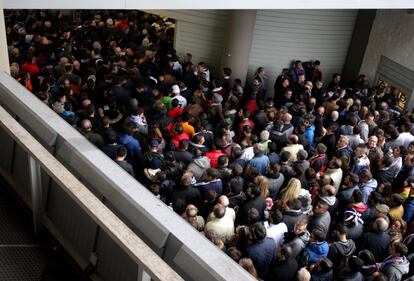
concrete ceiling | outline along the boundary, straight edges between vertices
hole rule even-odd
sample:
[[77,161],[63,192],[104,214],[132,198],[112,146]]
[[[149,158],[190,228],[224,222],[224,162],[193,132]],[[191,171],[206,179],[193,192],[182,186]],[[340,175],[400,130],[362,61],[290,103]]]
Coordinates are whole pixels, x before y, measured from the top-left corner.
[[363,1],[359,0],[321,0],[317,1],[297,0],[283,1],[261,0],[256,1],[246,0],[229,0],[225,1],[219,0],[200,1],[190,0],[153,0],[149,1],[141,0],[34,0],[0,0],[4,5],[4,9],[318,9],[322,8],[329,9],[335,8],[344,9],[366,8],[370,9],[375,8],[393,9],[412,8],[414,4],[409,0],[367,0]]

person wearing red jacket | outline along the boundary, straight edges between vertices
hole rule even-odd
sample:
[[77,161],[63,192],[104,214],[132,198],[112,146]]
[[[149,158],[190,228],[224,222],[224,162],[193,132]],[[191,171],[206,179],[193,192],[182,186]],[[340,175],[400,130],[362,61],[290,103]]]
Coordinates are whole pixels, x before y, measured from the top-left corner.
[[36,57],[32,55],[28,55],[26,59],[26,61],[22,66],[21,68],[22,72],[26,72],[30,74],[32,76],[36,76],[40,74],[40,69],[38,65],[36,63]]
[[210,164],[211,168],[217,168],[218,166],[218,158],[223,155],[225,155],[221,150],[217,149],[213,146],[212,150],[205,153],[205,156],[209,158],[210,160]]
[[176,148],[180,147],[179,146],[179,142],[182,140],[190,140],[189,136],[184,131],[183,125],[179,123],[176,123],[174,126],[172,134],[173,134],[172,139],[172,141]]

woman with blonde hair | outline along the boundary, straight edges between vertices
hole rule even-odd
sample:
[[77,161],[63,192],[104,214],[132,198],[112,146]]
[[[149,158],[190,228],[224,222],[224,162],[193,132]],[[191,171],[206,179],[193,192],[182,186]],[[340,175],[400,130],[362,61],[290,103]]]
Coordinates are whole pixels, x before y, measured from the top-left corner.
[[262,197],[266,199],[268,196],[269,198],[268,182],[268,178],[262,175],[260,175],[256,177],[255,180],[256,185],[260,188],[261,194]]
[[402,219],[398,218],[394,220],[393,220],[391,225],[389,233],[390,237],[391,243],[398,242],[402,242],[404,235],[407,229],[407,223]]
[[290,179],[287,185],[281,192],[280,200],[282,204],[283,205],[287,205],[287,203],[291,200],[296,199],[300,196],[301,192],[301,184],[300,180],[296,178],[291,178],[293,179]]

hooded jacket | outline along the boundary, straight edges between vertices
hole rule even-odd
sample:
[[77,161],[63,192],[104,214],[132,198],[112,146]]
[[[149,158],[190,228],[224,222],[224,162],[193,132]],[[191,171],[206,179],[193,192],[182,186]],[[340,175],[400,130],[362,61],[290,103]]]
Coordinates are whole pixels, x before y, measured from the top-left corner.
[[188,166],[188,170],[190,170],[193,174],[196,180],[198,181],[206,170],[209,168],[210,168],[210,159],[206,157],[202,157],[198,158],[194,158],[190,164]]
[[365,203],[359,202],[361,203],[350,203],[347,207],[348,209],[352,209],[352,208],[356,210],[358,213],[363,214],[368,208],[368,207]]
[[137,139],[132,136],[128,134],[120,134],[118,137],[119,143],[123,145],[127,148],[127,152],[126,161],[132,165],[137,165],[138,162],[141,157],[141,147],[140,143]]
[[329,248],[328,243],[325,241],[321,242],[316,242],[308,244],[305,248],[305,251],[309,254],[310,262],[311,263],[313,264],[321,258],[323,257],[327,257],[328,256]]
[[328,204],[330,207],[334,206],[337,200],[338,199],[334,196],[319,196],[319,200],[324,202]]
[[[387,261],[389,259],[386,259],[381,267],[380,270],[382,272],[388,277],[388,281],[400,281],[403,275],[408,273],[409,271],[409,267],[410,263],[404,255],[404,257],[398,258],[393,258],[388,264]],[[383,265],[387,263],[385,266]]]
[[329,249],[329,252],[328,257],[333,263],[335,268],[339,269],[344,266],[345,266],[345,262],[341,263],[346,260],[344,259],[350,256],[355,252],[356,248],[354,241],[351,239],[349,239],[345,241],[337,241],[332,244]]
[[313,147],[314,141],[315,130],[315,126],[313,124],[307,127],[306,126],[305,133],[305,137],[308,143],[307,142],[307,147]]
[[135,115],[130,115],[129,118],[132,122],[136,124],[136,125],[139,129],[140,133],[144,134],[142,135],[147,135],[148,133],[148,125],[146,121],[147,120],[145,120],[139,116]]

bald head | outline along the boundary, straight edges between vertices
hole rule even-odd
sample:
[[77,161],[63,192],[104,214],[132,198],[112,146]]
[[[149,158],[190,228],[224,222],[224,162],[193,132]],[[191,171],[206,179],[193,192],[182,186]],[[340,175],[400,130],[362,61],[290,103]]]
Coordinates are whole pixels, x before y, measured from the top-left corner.
[[389,224],[384,218],[380,217],[381,218],[377,218],[374,223],[374,229],[378,230],[376,231],[384,232],[388,229],[389,225]]
[[297,273],[297,281],[310,281],[311,279],[311,275],[309,271],[304,267],[300,269]]
[[286,113],[282,116],[282,120],[284,123],[288,123],[291,122],[292,118],[292,115],[288,113]]
[[332,121],[337,121],[339,117],[339,115],[338,111],[335,110],[331,112],[331,117]]
[[82,130],[86,132],[91,131],[92,127],[92,125],[89,119],[84,119],[83,121],[82,119],[81,126]]
[[219,198],[218,203],[219,203],[225,207],[228,207],[229,205],[229,200],[227,196],[223,195],[222,194]]

